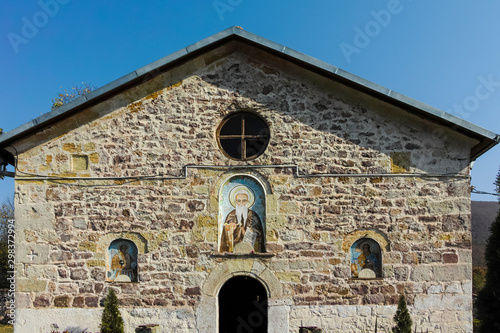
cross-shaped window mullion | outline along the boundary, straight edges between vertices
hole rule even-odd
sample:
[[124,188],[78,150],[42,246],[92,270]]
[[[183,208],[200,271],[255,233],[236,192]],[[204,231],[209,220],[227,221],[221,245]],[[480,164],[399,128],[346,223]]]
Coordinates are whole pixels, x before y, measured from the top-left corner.
[[[267,145],[269,138],[269,131],[268,127],[264,121],[254,114],[250,113],[240,113],[232,117],[230,117],[225,120],[219,128],[217,136],[218,142],[223,151],[232,158],[243,160],[250,160],[260,155]],[[227,133],[222,135],[221,132]]]

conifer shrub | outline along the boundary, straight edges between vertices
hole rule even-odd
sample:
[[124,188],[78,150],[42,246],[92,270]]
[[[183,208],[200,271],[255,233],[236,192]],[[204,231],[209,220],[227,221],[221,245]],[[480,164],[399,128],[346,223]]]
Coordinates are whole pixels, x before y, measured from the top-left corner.
[[407,307],[406,301],[404,295],[401,295],[399,301],[397,310],[394,319],[396,326],[392,328],[392,333],[412,333],[411,330],[413,323]]
[[118,300],[116,295],[113,289],[109,289],[109,293],[104,302],[104,309],[102,315],[101,323],[100,328],[100,333],[124,333],[124,322],[119,311]]
[[[500,210],[495,220],[490,227],[490,235],[487,242],[485,253],[485,260],[487,268],[486,277],[486,281],[478,296],[476,301],[477,313],[480,328],[479,331],[481,333],[500,332],[500,246],[499,242],[500,238]],[[495,181],[496,191],[500,195],[500,170]]]

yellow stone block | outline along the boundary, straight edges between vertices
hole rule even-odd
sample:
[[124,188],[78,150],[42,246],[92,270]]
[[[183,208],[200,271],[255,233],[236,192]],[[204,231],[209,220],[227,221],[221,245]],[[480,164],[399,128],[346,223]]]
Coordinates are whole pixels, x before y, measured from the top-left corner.
[[36,184],[40,185],[44,184],[44,181],[40,180],[26,180],[22,179],[24,180],[16,180],[16,183],[20,185],[32,184]]
[[90,267],[105,267],[105,261],[103,260],[87,260],[86,263],[87,266]]
[[199,241],[204,241],[205,239],[205,238],[202,233],[202,230],[198,229],[194,229],[191,234],[194,240]]
[[154,99],[158,97],[159,96],[159,92],[155,92],[145,97],[144,100]]
[[278,241],[278,232],[277,234],[276,230],[268,230],[266,234],[266,241],[269,242],[274,242]]
[[289,178],[290,177],[282,176],[277,176],[270,179],[270,180],[273,185],[282,185],[286,184]]
[[338,176],[337,181],[344,184],[351,183],[351,178],[347,177],[339,177]]
[[196,264],[195,269],[196,271],[201,272],[209,271],[205,266],[197,265]]
[[220,173],[220,171],[205,169],[201,169],[203,170],[199,170],[199,172],[202,176],[211,178],[212,177],[217,177]]
[[41,172],[45,172],[52,171],[52,167],[49,165],[43,164],[45,165],[40,165],[39,167],[39,171]]
[[76,153],[77,151],[77,147],[75,143],[67,143],[63,144],[63,150],[72,153]]
[[277,205],[278,195],[272,194],[266,196],[266,202],[267,214],[277,214],[278,212],[278,207],[277,209],[278,203]]
[[285,217],[287,216],[279,215],[276,215],[272,216],[268,216],[266,221],[268,230],[277,230],[281,229],[285,227],[288,221],[289,220]]
[[328,260],[330,265],[337,265],[341,264],[342,260],[341,262],[341,259],[337,258],[332,258]]
[[194,193],[201,194],[208,194],[209,192],[209,187],[207,186],[203,186],[199,185],[201,186],[193,186],[192,188]]
[[210,228],[206,233],[205,238],[207,242],[217,242],[218,240],[218,233],[216,228]]
[[393,152],[390,154],[391,162],[391,167],[392,173],[405,173],[409,171],[410,170],[411,162],[411,153],[407,152]]
[[58,241],[59,240],[59,236],[58,235],[55,231],[51,230],[47,231],[45,231],[40,234],[41,238],[47,242],[49,243],[53,243]]
[[173,85],[170,86],[165,89],[164,90],[168,91],[174,88],[179,87],[182,83],[183,81],[182,80],[178,82],[173,84]]
[[76,177],[77,175],[76,173],[72,172],[63,172],[59,173],[50,173],[49,176],[62,177]]
[[364,193],[366,197],[372,197],[379,196],[380,194],[377,190],[369,188],[366,188]]
[[75,171],[84,171],[88,170],[88,156],[84,155],[72,155],[72,170]]
[[301,274],[300,272],[296,271],[289,271],[285,272],[275,272],[275,276],[280,280],[282,281],[295,282],[300,282]]
[[196,223],[199,228],[213,227],[217,226],[217,220],[208,215],[198,215],[195,219]]
[[439,239],[442,240],[448,241],[452,239],[453,237],[452,235],[448,234],[441,234],[440,236],[439,234]]
[[40,280],[34,279],[18,279],[17,282],[17,286],[16,291],[21,292],[42,292],[46,290],[47,282],[47,281]]
[[97,250],[97,245],[95,242],[91,242],[85,241],[87,242],[81,242],[78,246],[79,250],[83,251],[87,251],[96,252]]
[[300,213],[300,209],[297,203],[295,202],[286,201],[282,201],[279,205],[279,212],[283,214],[286,214],[297,215]]
[[158,249],[160,243],[168,239],[168,232],[169,231],[165,230],[159,233],[141,233],[141,236],[147,240],[148,246],[148,251],[154,251]]
[[219,203],[218,198],[217,196],[210,196],[209,205],[209,211],[213,212],[217,212],[219,207]]
[[94,151],[95,149],[95,144],[91,142],[89,143],[85,143],[83,147],[84,151]]
[[227,262],[227,266],[229,271],[236,272],[250,272],[253,266],[254,261],[253,260],[245,259],[234,259]]
[[140,101],[136,103],[133,103],[127,106],[128,110],[132,113],[135,113],[142,109],[142,102]]

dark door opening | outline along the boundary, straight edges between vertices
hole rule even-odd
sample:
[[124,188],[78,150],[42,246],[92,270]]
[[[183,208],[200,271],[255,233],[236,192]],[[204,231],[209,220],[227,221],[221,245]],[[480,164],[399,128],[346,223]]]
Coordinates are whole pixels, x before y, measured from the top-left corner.
[[260,282],[253,278],[245,276],[238,276],[230,279],[223,285],[219,293],[218,301],[219,309],[219,333],[267,333],[268,320],[267,301],[267,295],[266,290]]

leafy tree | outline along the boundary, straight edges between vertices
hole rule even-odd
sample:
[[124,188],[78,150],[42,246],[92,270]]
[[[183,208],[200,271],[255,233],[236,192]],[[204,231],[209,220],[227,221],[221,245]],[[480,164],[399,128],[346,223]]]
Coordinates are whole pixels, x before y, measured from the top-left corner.
[[409,313],[404,295],[401,295],[399,301],[397,310],[394,319],[396,326],[392,328],[392,333],[411,333],[412,321],[411,317]]
[[[485,260],[487,268],[485,285],[479,294],[476,302],[478,319],[481,321],[479,333],[494,332],[500,332],[500,247],[497,242],[500,240],[500,210],[495,220],[490,227],[490,235],[487,242],[485,253]],[[500,195],[500,169],[495,182],[496,188],[496,192]]]
[[57,109],[57,108],[62,106],[78,98],[91,92],[96,89],[94,87],[82,81],[82,86],[74,86],[70,89],[64,89],[64,92],[58,93],[56,98],[52,99],[52,105],[51,110]]
[[486,280],[486,272],[487,272],[486,268],[480,267],[473,267],[473,293],[477,294],[481,291],[485,284]]
[[14,208],[13,199],[6,199],[0,206],[0,288],[8,288],[9,284],[7,281],[8,271],[12,271],[8,264],[8,226],[9,220],[14,220]]
[[104,308],[101,321],[100,330],[101,333],[124,333],[124,322],[119,311],[118,304],[118,300],[116,295],[113,289],[109,289],[109,293],[104,302]]

